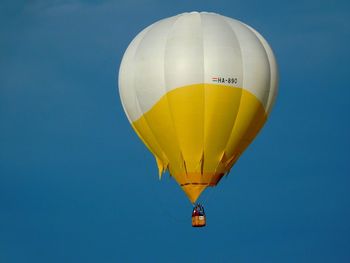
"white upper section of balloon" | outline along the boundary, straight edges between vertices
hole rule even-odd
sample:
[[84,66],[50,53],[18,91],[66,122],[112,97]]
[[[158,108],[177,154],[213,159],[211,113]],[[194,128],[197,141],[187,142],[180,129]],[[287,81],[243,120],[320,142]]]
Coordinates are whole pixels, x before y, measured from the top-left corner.
[[277,92],[278,72],[274,55],[266,40],[254,29],[239,21],[213,13],[201,12],[190,12],[161,20],[151,25],[138,34],[130,44],[125,53],[119,70],[119,88],[123,106],[131,122],[136,120],[149,110],[168,92],[174,89],[193,84],[210,83],[243,88],[255,95],[269,114]]

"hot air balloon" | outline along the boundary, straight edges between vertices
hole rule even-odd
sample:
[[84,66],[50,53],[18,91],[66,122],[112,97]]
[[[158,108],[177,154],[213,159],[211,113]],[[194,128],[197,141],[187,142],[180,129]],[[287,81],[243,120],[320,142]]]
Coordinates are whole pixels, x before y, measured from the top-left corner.
[[181,14],[161,20],[147,27],[134,38],[125,52],[119,69],[119,91],[123,107],[130,123],[137,134],[154,156],[159,170],[159,177],[167,170],[185,192],[191,202],[195,203],[203,190],[209,186],[216,186],[222,177],[227,174],[243,152],[256,136],[266,121],[275,99],[277,91],[278,73],[274,55],[266,40],[251,27],[237,20],[214,13],[202,12],[190,12]]

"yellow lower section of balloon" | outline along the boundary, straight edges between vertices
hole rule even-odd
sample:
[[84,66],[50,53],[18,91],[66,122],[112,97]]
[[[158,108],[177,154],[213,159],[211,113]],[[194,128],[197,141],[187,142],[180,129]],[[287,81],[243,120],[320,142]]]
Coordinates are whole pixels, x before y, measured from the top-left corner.
[[170,173],[185,192],[192,203],[196,201],[204,189],[209,186],[215,186],[224,175],[228,173],[241,154],[256,136],[266,120],[266,113],[260,101],[251,93],[241,88],[212,84],[198,84],[177,88],[167,93],[145,114],[132,124],[136,132],[156,158],[159,170],[159,176],[168,169]]

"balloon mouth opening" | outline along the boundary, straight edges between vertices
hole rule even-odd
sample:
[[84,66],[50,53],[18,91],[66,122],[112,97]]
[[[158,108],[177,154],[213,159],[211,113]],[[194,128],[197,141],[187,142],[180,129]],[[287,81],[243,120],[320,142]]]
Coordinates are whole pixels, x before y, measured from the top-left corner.
[[206,172],[204,173],[197,173],[175,174],[174,176],[175,180],[176,180],[182,189],[185,193],[192,204],[196,203],[196,202],[204,190],[208,187],[215,187],[221,179],[226,173],[212,173]]
[[195,204],[198,199],[203,192],[207,187],[212,187],[216,186],[216,184],[210,183],[186,183],[180,185],[182,189],[185,193],[192,204]]

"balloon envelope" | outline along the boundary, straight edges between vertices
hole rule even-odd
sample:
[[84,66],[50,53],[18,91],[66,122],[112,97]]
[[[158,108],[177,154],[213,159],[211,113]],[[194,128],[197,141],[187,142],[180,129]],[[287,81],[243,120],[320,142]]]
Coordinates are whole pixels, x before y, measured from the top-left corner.
[[228,173],[235,162],[255,137],[266,121],[276,96],[278,75],[275,58],[271,49],[265,39],[253,29],[240,21],[212,13],[202,12],[191,12],[160,20],[145,29],[136,36],[127,49],[122,60],[119,73],[119,91],[124,109],[132,126],[141,139],[155,157],[159,170],[159,175],[168,170],[187,195],[191,202],[195,202],[203,190],[209,186],[215,186],[224,175]]

